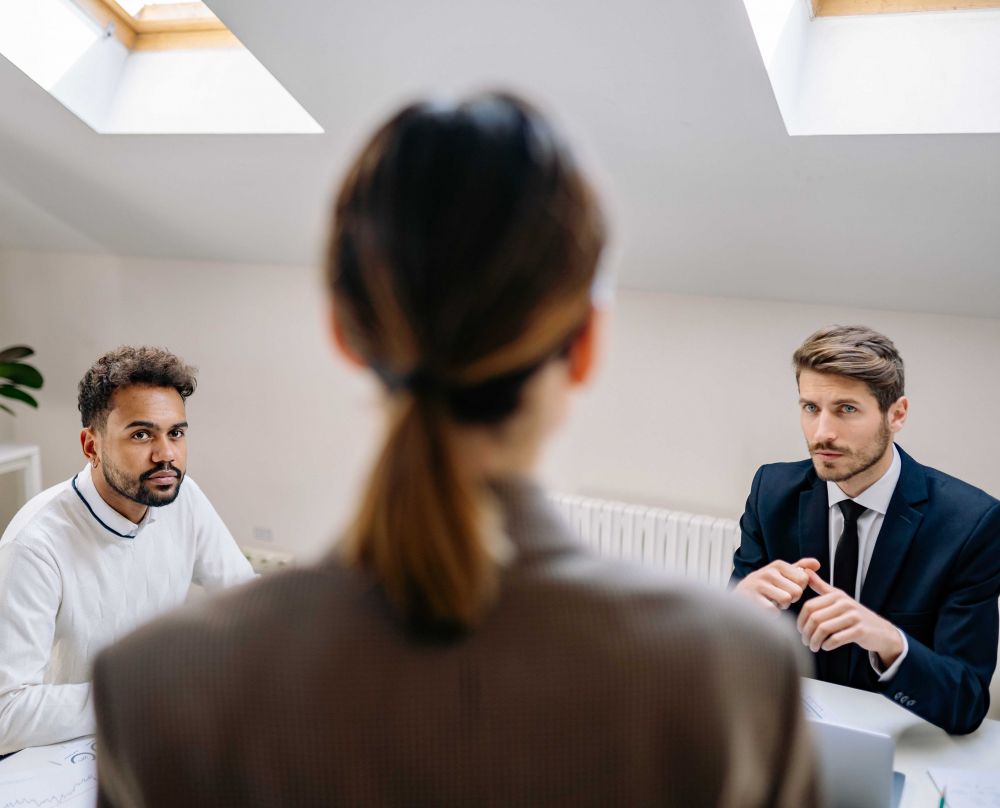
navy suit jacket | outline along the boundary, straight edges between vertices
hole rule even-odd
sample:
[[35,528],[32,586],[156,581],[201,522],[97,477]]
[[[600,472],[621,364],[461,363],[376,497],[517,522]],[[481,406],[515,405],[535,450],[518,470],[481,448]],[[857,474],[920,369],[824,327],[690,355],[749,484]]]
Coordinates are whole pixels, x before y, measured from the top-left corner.
[[[890,621],[906,634],[910,650],[893,679],[881,684],[865,650],[852,644],[849,679],[837,683],[881,693],[952,734],[973,732],[983,720],[989,707],[989,686],[996,664],[998,641],[998,597],[1000,593],[1000,502],[985,492],[934,469],[920,465],[900,449],[901,472],[876,543],[860,597],[861,603]],[[764,465],[756,472],[741,522],[742,540],[734,558],[733,582],[777,559],[793,562],[804,557],[815,557],[821,562],[820,576],[830,581],[827,484],[816,475],[811,459],[799,462]],[[804,602],[817,594],[810,589],[790,610],[797,614]]]

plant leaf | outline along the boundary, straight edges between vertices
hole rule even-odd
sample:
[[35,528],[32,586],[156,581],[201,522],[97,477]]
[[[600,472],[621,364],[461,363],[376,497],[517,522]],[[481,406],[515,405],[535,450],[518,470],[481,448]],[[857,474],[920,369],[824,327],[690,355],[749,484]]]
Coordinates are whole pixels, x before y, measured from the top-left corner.
[[26,358],[34,354],[33,349],[27,346],[12,346],[0,351],[0,363],[9,362]]
[[42,387],[43,381],[42,375],[33,367],[26,364],[15,362],[0,362],[0,379],[5,379],[15,384],[37,389]]
[[6,411],[8,413],[12,416],[16,416],[16,413],[9,407],[8,407],[0,402],[0,410]]
[[29,394],[11,385],[0,385],[0,396],[4,396],[8,398],[19,400],[32,407],[37,408],[38,406],[37,400]]

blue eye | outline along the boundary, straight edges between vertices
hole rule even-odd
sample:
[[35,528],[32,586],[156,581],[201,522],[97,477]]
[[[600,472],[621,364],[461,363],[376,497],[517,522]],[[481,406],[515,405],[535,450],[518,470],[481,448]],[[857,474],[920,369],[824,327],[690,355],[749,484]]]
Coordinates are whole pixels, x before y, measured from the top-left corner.
[[852,405],[845,405],[844,404],[843,409],[845,413],[852,413],[857,412],[857,408]]
[[810,413],[816,412],[817,408],[815,404],[807,403],[803,405],[804,411]]

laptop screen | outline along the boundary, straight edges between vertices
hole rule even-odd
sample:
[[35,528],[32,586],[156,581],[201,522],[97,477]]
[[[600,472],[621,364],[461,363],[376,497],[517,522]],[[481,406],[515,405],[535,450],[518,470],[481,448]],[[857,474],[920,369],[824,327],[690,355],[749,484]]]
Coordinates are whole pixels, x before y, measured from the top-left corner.
[[812,732],[819,762],[822,787],[828,805],[832,808],[895,808],[901,796],[902,775],[895,777],[893,772],[894,742],[891,736],[866,730],[852,728],[810,718],[808,722]]

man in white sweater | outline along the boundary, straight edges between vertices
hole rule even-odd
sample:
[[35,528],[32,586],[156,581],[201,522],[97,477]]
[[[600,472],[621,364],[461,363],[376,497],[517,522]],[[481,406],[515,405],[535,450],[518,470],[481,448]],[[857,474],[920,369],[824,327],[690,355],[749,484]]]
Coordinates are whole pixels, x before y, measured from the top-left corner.
[[37,495],[19,511],[0,538],[0,756],[23,748],[66,740],[95,732],[89,679],[91,662],[96,653],[140,624],[184,602],[192,582],[213,591],[251,579],[254,573],[209,501],[192,479],[185,478],[187,450],[185,400],[196,388],[195,370],[162,349],[122,347],[100,357],[79,383],[79,405],[83,427],[80,438],[87,465],[72,478]]

